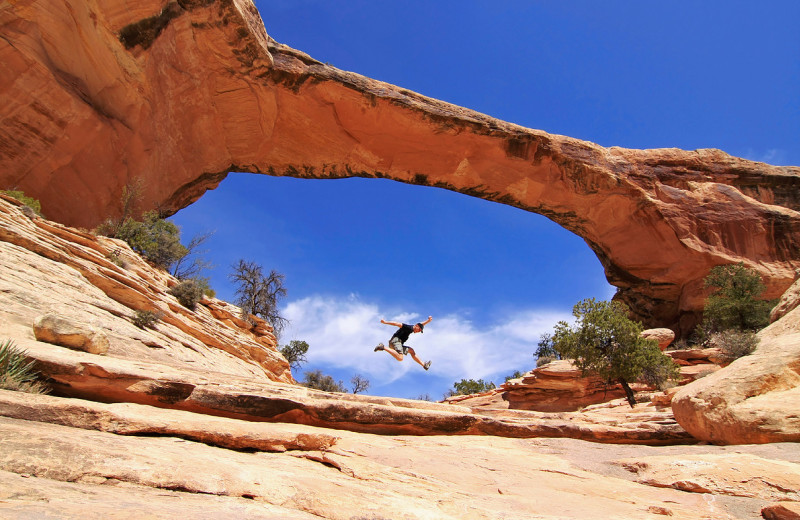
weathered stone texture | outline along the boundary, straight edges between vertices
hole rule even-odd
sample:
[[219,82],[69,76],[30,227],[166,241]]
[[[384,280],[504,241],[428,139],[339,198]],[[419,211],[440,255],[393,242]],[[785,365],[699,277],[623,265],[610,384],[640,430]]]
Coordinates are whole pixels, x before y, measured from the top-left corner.
[[124,185],[143,180],[143,207],[175,212],[214,187],[231,171],[314,178],[365,176],[449,189],[539,213],[583,237],[603,264],[609,281],[648,326],[667,326],[682,335],[691,329],[703,304],[702,279],[714,265],[743,261],[765,277],[768,298],[778,297],[791,283],[800,264],[800,170],[737,159],[717,150],[633,150],[613,148],[521,127],[329,66],[269,39],[250,0],[166,3],[153,1],[130,3],[64,0],[44,3],[29,0],[7,3],[0,11],[0,61],[7,72],[0,81],[0,187],[18,187],[40,199],[46,214],[60,222],[89,227],[119,213]]

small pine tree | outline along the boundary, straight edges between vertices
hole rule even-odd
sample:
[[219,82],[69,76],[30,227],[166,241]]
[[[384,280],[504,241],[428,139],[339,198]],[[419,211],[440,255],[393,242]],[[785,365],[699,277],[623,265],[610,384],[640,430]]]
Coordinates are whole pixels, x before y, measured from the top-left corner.
[[646,368],[654,374],[664,374],[668,378],[677,377],[678,368],[668,356],[663,355],[654,340],[648,340],[641,337],[642,325],[629,319],[627,306],[619,302],[596,301],[594,298],[581,301],[574,306],[572,312],[577,321],[572,325],[563,321],[556,324],[552,340],[553,347],[564,358],[574,359],[575,364],[585,373],[593,373],[609,383],[619,382],[625,390],[628,401],[631,407],[635,406],[635,397],[629,383],[641,378]]
[[759,299],[766,288],[757,272],[740,263],[713,267],[704,281],[706,288],[712,288],[712,293],[708,298],[704,308],[704,318],[703,329],[708,332],[716,332],[730,329],[745,330],[757,330],[769,324],[769,313],[775,303]]
[[308,351],[309,347],[308,343],[304,341],[292,340],[289,344],[284,346],[279,349],[280,352],[289,363],[291,368],[294,369],[299,370],[303,364],[307,362],[306,355]]

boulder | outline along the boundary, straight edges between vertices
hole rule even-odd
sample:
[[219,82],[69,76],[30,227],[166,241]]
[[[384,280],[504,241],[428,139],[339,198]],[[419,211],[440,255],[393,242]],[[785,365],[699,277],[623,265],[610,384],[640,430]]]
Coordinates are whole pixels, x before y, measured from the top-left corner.
[[93,354],[105,355],[109,348],[109,341],[105,333],[95,327],[80,323],[64,318],[52,313],[48,313],[37,318],[33,324],[34,333],[37,340]]
[[762,517],[766,520],[800,520],[800,503],[796,502],[784,501],[766,507],[761,510]]
[[770,321],[773,322],[781,318],[800,305],[800,278],[798,278],[781,297],[770,313]]
[[596,376],[586,376],[569,360],[556,360],[528,372],[520,379],[510,381],[502,385],[497,391],[510,409],[529,410],[548,412],[574,411],[589,405],[609,401],[626,395],[620,384],[609,385]]
[[660,350],[664,351],[672,342],[675,338],[675,334],[671,329],[663,328],[657,328],[653,329],[649,329],[642,331],[641,336],[646,339],[651,339],[657,341]]
[[680,389],[672,400],[672,407],[677,421],[696,439],[722,444],[737,444],[800,441],[800,308],[796,308],[759,333],[760,342],[754,353],[735,360],[723,369],[693,382]]

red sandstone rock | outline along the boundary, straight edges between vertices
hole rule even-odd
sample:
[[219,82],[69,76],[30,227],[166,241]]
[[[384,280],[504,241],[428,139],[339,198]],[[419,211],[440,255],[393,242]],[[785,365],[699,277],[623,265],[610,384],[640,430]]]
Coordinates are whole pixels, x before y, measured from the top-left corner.
[[761,513],[763,518],[767,520],[800,520],[800,503],[796,502],[786,501],[771,505],[762,509]]
[[508,407],[512,409],[529,410],[550,412],[573,411],[589,405],[612,400],[625,395],[624,391],[620,385],[608,385],[598,377],[586,376],[568,360],[556,360],[525,374],[521,380],[513,380],[501,385],[502,399],[508,402]]
[[178,211],[215,186],[232,170],[312,178],[364,176],[445,188],[542,214],[584,238],[603,264],[609,281],[642,321],[651,326],[667,326],[683,334],[691,329],[703,304],[702,280],[714,265],[742,261],[765,277],[767,298],[778,297],[790,285],[800,264],[800,170],[737,159],[717,150],[634,150],[601,147],[592,143],[524,128],[327,65],[269,39],[250,0],[177,3],[140,2],[134,7],[111,0],[104,3],[58,0],[46,3],[13,2],[0,13],[0,59],[7,72],[0,83],[0,187],[17,187],[41,200],[44,212],[60,222],[88,227],[121,213],[121,192],[129,181],[143,180],[142,207]]

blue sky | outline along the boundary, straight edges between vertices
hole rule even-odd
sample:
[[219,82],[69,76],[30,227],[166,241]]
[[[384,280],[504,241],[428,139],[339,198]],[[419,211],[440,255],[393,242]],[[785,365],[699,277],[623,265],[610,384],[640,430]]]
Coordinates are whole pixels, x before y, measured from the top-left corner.
[[[614,1],[347,1],[255,1],[271,37],[330,64],[521,125],[611,146],[634,148],[719,148],[733,155],[776,164],[800,165],[800,1],[684,1],[666,2]],[[204,247],[215,269],[207,272],[219,298],[234,301],[234,288],[226,277],[240,257],[284,274],[288,295],[280,306],[291,322],[280,341],[305,340],[311,345],[305,370],[319,369],[346,383],[357,373],[371,381],[370,394],[415,398],[426,394],[436,400],[463,377],[501,382],[512,372],[532,369],[538,336],[569,316],[573,304],[586,297],[609,299],[613,294],[600,264],[583,240],[539,215],[445,191],[380,180],[355,179],[314,181],[233,173],[216,189],[173,217],[186,240],[198,233],[216,231]],[[434,316],[425,333],[413,335],[408,344],[433,365],[428,373],[409,359],[400,364],[384,353],[373,353],[374,344],[387,341],[394,329],[379,323],[380,318],[413,323]]]

